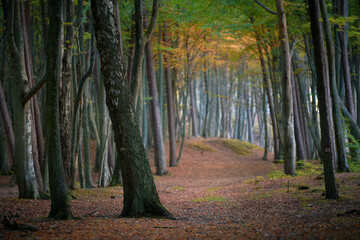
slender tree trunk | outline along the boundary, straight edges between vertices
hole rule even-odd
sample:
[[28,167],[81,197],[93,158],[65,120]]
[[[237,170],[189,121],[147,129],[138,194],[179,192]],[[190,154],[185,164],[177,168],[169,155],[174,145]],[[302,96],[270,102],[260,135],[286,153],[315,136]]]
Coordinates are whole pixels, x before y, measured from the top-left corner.
[[265,136],[264,137],[265,139],[264,154],[262,158],[263,160],[267,160],[268,148],[269,144],[268,137],[268,130],[267,117],[266,96],[266,86],[263,86],[263,105],[262,103],[263,109],[263,116]]
[[89,99],[89,82],[85,82],[85,89],[83,97],[84,101],[83,104],[83,118],[82,122],[83,132],[83,142],[84,162],[84,168],[85,184],[85,188],[93,188],[91,169],[90,162],[91,162],[90,155],[90,135],[89,120],[90,116],[88,111]]
[[119,155],[121,171],[123,177],[124,189],[124,207],[121,216],[126,217],[153,215],[174,218],[161,204],[157,192],[140,134],[139,127],[136,120],[134,108],[127,82],[124,65],[120,52],[119,34],[115,29],[114,21],[110,21],[114,18],[114,11],[112,2],[108,0],[93,0],[91,6],[94,19],[96,38],[101,60],[101,71],[104,77],[104,83],[107,96],[107,103],[113,127],[117,151]]
[[[260,44],[257,44],[258,48],[260,61],[262,70],[263,79],[263,83],[265,88],[269,106],[271,121],[272,125],[274,144],[274,153],[275,159],[278,159],[279,155],[278,136],[277,123],[273,100],[271,93],[271,91],[269,81],[267,76],[266,71],[265,63],[262,50]],[[256,40],[259,42],[260,38]]]
[[165,152],[163,138],[161,126],[161,119],[159,106],[157,89],[156,84],[154,61],[151,40],[145,45],[146,59],[146,65],[147,75],[149,86],[149,95],[151,98],[151,111],[152,127],[154,139],[155,165],[156,163],[156,175],[163,175],[167,173]]
[[333,128],[332,109],[330,93],[330,86],[329,81],[327,60],[326,60],[324,43],[321,23],[320,22],[320,15],[319,0],[309,0],[309,13],[311,21],[311,29],[314,46],[315,61],[317,76],[317,86],[318,100],[323,105],[319,109],[320,113],[321,133],[321,156],[324,166],[325,182],[326,198],[337,199],[338,197],[337,185],[335,175],[335,164],[336,160]]
[[[336,83],[336,77],[335,54],[335,49],[330,26],[326,7],[325,0],[320,0],[320,7],[323,19],[327,51],[330,86],[330,91],[332,99],[333,118],[335,134],[336,146],[336,150],[338,162],[338,171],[341,172],[345,171],[349,171],[347,164],[346,154],[346,150],[343,135],[343,131],[341,123],[341,119],[337,88]],[[360,105],[360,102],[357,103]]]
[[70,126],[71,104],[71,98],[72,66],[72,48],[74,36],[74,29],[73,25],[74,13],[74,4],[73,0],[66,0],[66,22],[70,24],[65,25],[65,30],[64,53],[62,61],[62,72],[60,84],[59,115],[60,113],[60,132],[61,152],[63,163],[64,171],[64,175],[69,188],[70,187],[71,177],[70,169],[71,159],[71,143]]
[[279,34],[279,39],[281,43],[281,48],[283,59],[283,73],[281,83],[282,81],[282,113],[283,111],[282,123],[284,130],[282,140],[283,145],[284,165],[284,170],[285,174],[294,176],[296,173],[295,169],[296,153],[296,147],[293,120],[293,100],[292,93],[291,74],[290,63],[291,61],[289,44],[287,30],[287,25],[285,13],[282,2],[282,0],[276,0],[278,22]]
[[[175,128],[175,119],[173,93],[172,88],[173,88],[172,84],[171,75],[170,56],[168,51],[164,54],[165,70],[166,92],[167,98],[167,107],[168,121],[169,143],[169,152],[170,156],[169,157],[170,167],[174,167],[177,166],[176,155],[176,151]],[[170,43],[169,34],[167,31],[167,24],[168,23],[164,22],[164,41],[166,46],[170,46]]]
[[196,110],[195,98],[194,89],[194,81],[191,81],[187,84],[189,84],[190,100],[190,107],[192,123],[192,136],[197,137],[198,137],[197,123]]
[[297,106],[298,105],[296,95],[295,88],[295,80],[293,74],[292,76],[292,86],[294,86],[292,89],[293,91],[293,102],[294,122],[294,128],[296,144],[296,151],[297,159],[300,160],[305,160],[306,158],[304,147],[303,136],[302,137],[301,125],[300,121],[299,110]]

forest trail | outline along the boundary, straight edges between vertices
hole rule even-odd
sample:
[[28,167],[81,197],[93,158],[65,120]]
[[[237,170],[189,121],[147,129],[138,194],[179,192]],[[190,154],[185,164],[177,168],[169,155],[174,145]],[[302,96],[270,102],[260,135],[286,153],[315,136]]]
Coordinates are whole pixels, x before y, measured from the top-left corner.
[[[10,178],[0,176],[0,217],[7,216],[13,213],[19,213],[18,222],[37,227],[39,231],[9,231],[0,226],[0,238],[18,239],[24,237],[28,239],[38,238],[43,239],[242,239],[290,238],[295,239],[326,238],[351,239],[360,239],[360,173],[337,174],[341,197],[339,201],[327,200],[321,195],[324,191],[323,180],[316,173],[292,178],[270,179],[268,174],[278,169],[282,169],[282,165],[262,160],[263,150],[245,143],[239,144],[238,140],[208,139],[187,139],[178,167],[169,168],[169,174],[161,177],[155,176],[155,181],[162,204],[178,219],[175,220],[147,218],[131,219],[118,217],[122,208],[122,186],[81,190],[72,192],[77,199],[71,201],[73,213],[81,220],[57,221],[46,219],[50,206],[50,200],[18,200],[16,187],[3,186]],[[299,186],[307,186],[308,190],[299,190]],[[150,150],[149,159],[153,166],[152,154]],[[347,214],[348,210],[357,210]],[[268,159],[274,158],[269,154]]]

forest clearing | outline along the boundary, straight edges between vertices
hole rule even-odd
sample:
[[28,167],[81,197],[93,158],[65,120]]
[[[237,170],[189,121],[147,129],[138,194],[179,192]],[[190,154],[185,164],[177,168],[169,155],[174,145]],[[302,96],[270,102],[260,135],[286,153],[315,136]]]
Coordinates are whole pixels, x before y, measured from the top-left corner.
[[[307,166],[300,172],[298,177],[286,177],[278,171],[280,164],[262,160],[262,150],[256,147],[244,155],[239,155],[227,147],[223,139],[190,139],[185,146],[181,166],[170,169],[170,174],[155,179],[160,198],[165,207],[174,214],[176,220],[157,218],[119,218],[122,207],[122,186],[72,191],[76,199],[71,201],[73,214],[80,219],[67,221],[55,221],[46,218],[50,205],[50,200],[18,200],[16,187],[7,186],[10,177],[0,177],[0,208],[2,213],[7,216],[18,213],[17,222],[39,228],[37,231],[12,231],[0,226],[0,238],[13,239],[17,238],[32,239],[203,239],[267,239],[272,238],[295,239],[360,239],[360,173],[342,173],[337,175],[340,186],[339,192],[342,197],[337,200],[328,200],[323,196],[325,191],[319,163],[315,161],[312,166]],[[199,147],[208,146],[208,150]],[[154,159],[150,157],[152,164]]]

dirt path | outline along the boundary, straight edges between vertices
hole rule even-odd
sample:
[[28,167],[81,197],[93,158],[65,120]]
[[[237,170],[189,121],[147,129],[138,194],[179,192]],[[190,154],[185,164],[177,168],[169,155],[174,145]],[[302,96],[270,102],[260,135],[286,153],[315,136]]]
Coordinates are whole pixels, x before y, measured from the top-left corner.
[[[281,166],[274,166],[271,162],[261,160],[263,151],[254,149],[250,154],[243,156],[238,155],[224,145],[224,142],[213,139],[199,140],[186,140],[183,156],[178,167],[169,169],[170,175],[155,178],[160,198],[163,204],[178,220],[174,220],[143,218],[137,219],[118,218],[122,208],[122,186],[88,190],[78,190],[73,193],[78,199],[72,201],[73,213],[82,220],[54,221],[45,218],[50,210],[50,202],[45,200],[18,200],[16,188],[0,186],[0,216],[20,212],[19,222],[38,227],[40,231],[32,232],[9,232],[0,225],[0,238],[53,239],[245,239],[254,238],[267,239],[271,238],[296,239],[330,238],[345,239],[360,239],[360,215],[344,213],[349,210],[360,210],[360,174],[341,174],[337,176],[340,187],[341,201],[325,200],[323,196],[323,180],[315,180],[316,176],[309,176],[272,180],[254,176],[263,176]],[[306,185],[310,189],[303,191],[297,190],[299,185]],[[0,183],[4,182],[2,177]]]

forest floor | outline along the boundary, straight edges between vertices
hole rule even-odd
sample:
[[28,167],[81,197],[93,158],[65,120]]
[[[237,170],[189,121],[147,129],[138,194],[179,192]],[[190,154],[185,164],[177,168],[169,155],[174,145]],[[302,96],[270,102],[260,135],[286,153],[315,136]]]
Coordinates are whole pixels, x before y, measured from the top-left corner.
[[[319,161],[306,162],[296,177],[284,177],[280,172],[282,165],[262,160],[263,150],[245,143],[216,139],[187,139],[178,167],[169,168],[169,174],[161,177],[154,176],[161,202],[178,220],[148,218],[119,218],[122,208],[122,186],[73,191],[73,194],[77,199],[71,201],[73,213],[79,220],[57,221],[46,218],[50,209],[50,200],[25,200],[17,198],[17,187],[8,187],[9,177],[0,176],[0,217],[18,213],[17,222],[37,227],[38,231],[10,231],[0,225],[0,239],[114,239],[360,239],[360,173],[345,173],[337,174],[340,198],[336,200],[329,200],[324,197],[324,181]],[[148,158],[152,159],[151,151]],[[269,155],[269,160],[274,157]]]

